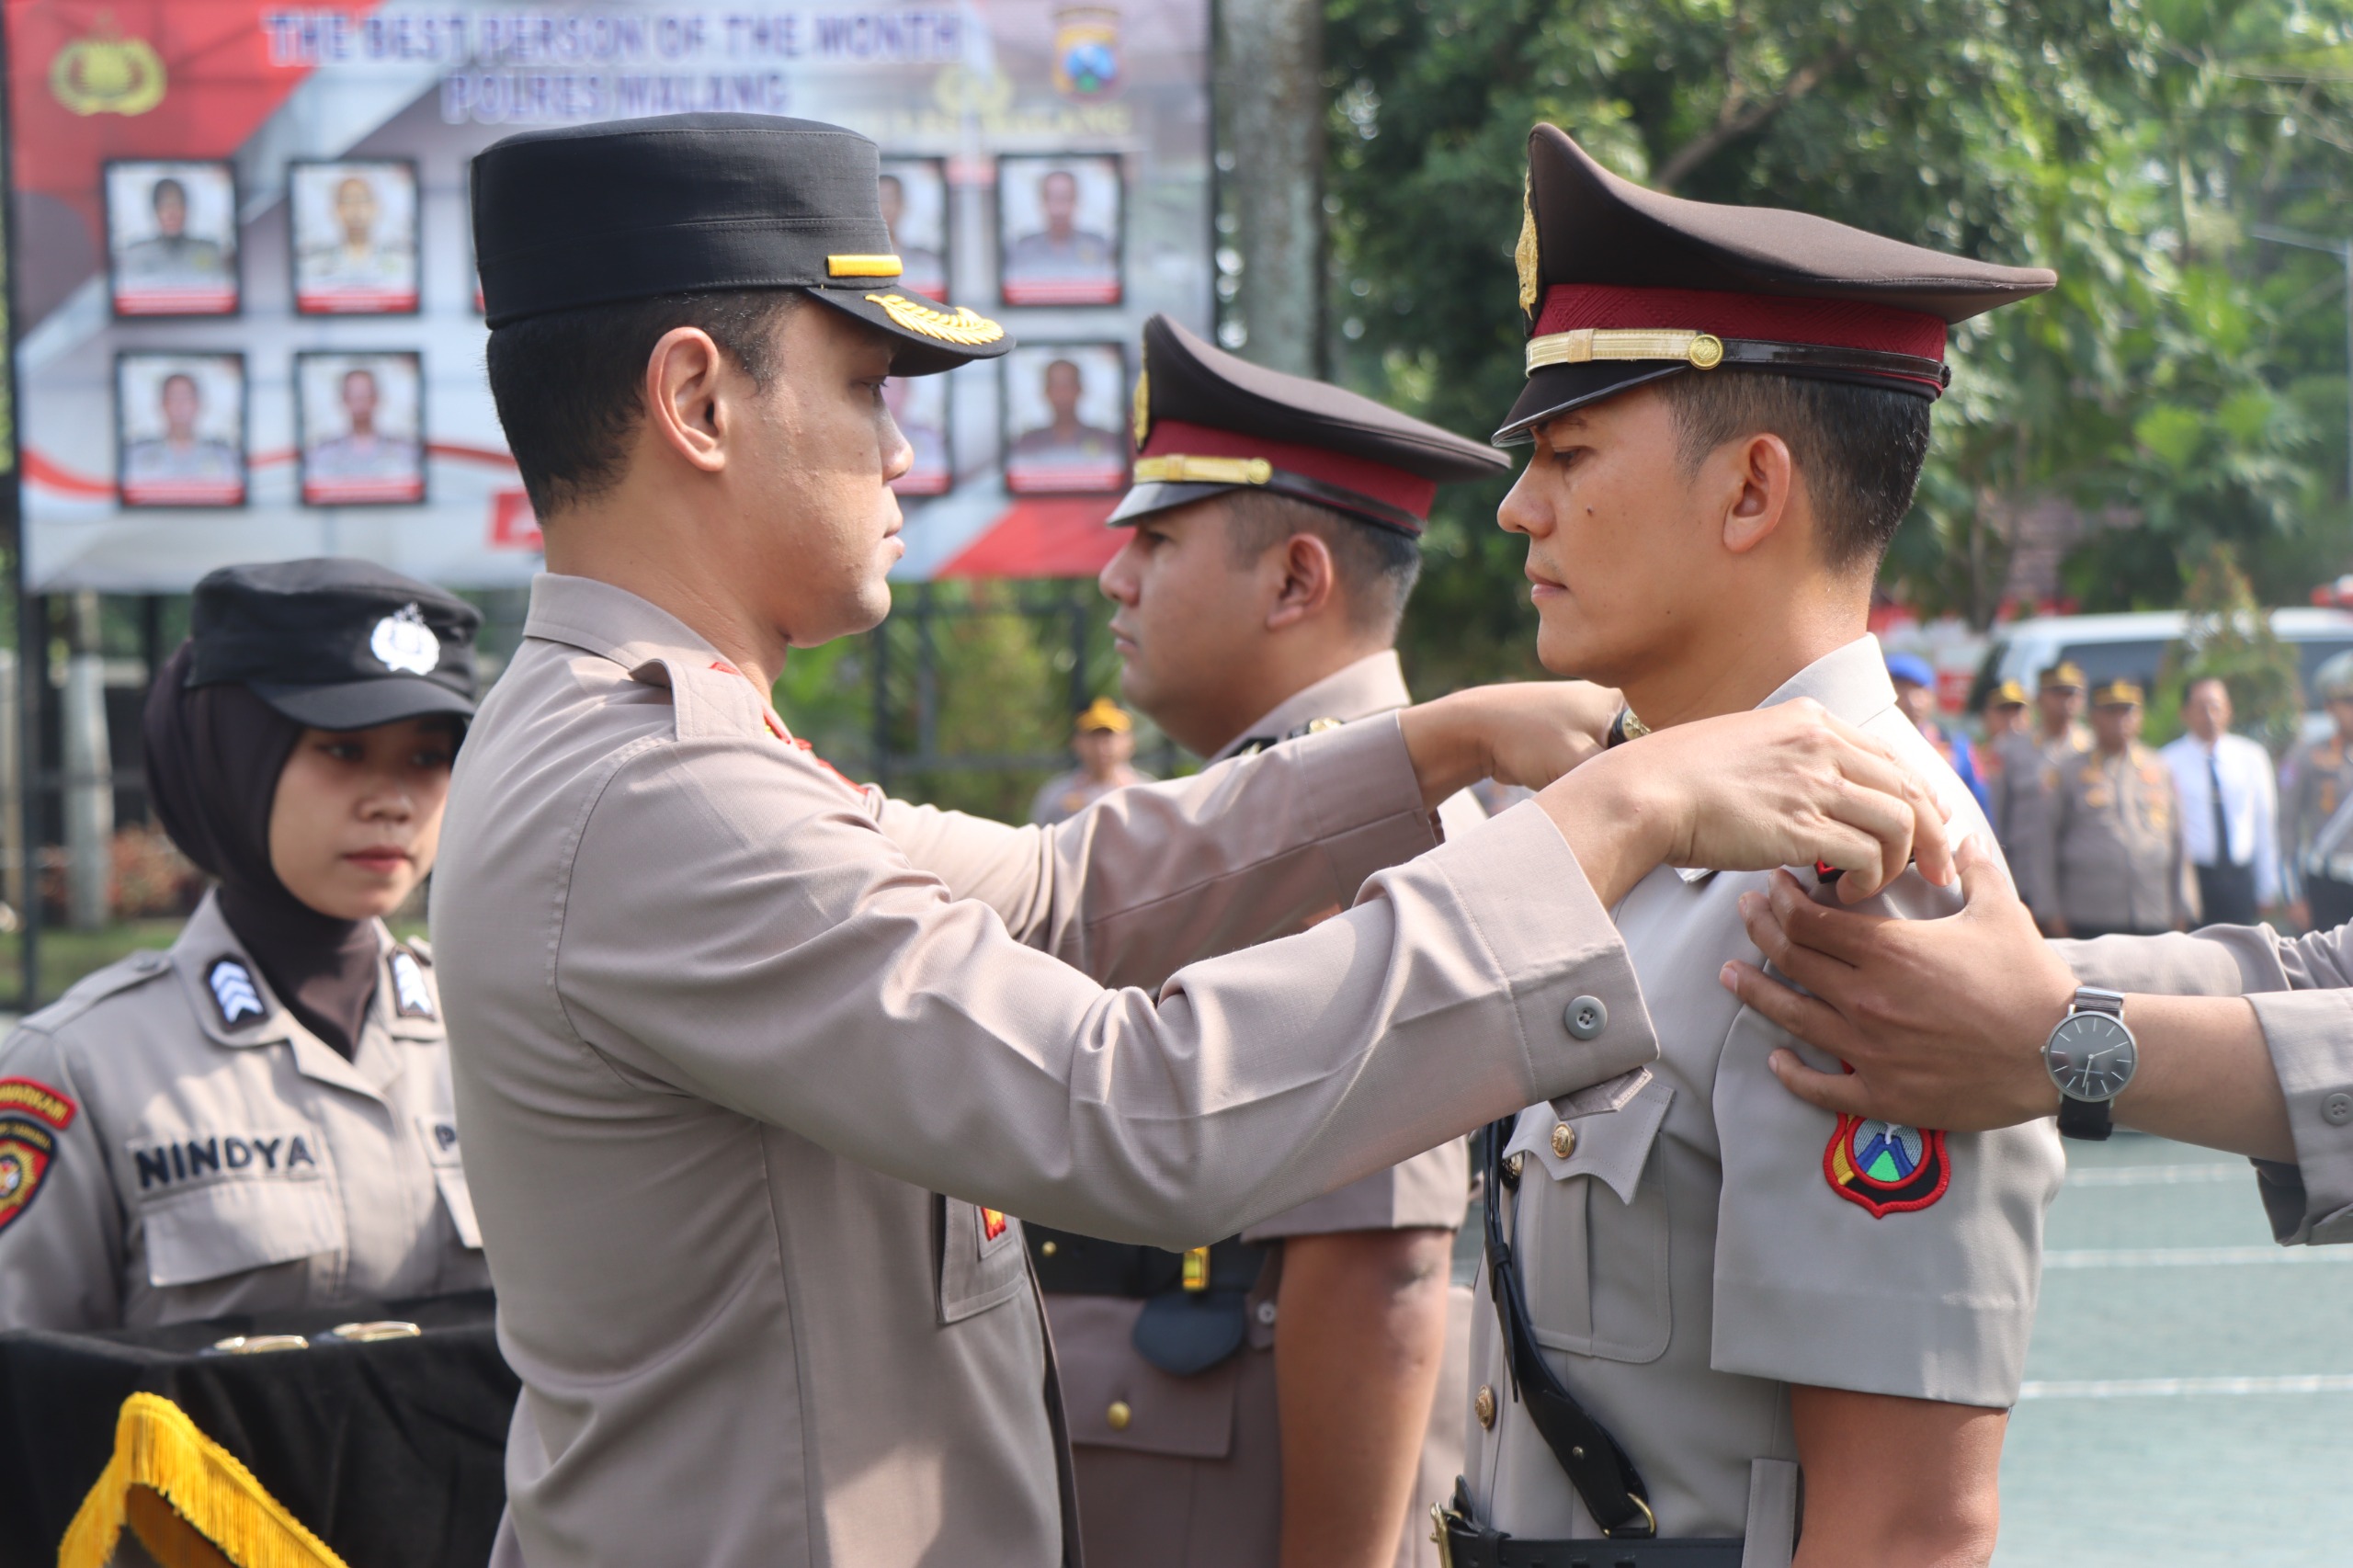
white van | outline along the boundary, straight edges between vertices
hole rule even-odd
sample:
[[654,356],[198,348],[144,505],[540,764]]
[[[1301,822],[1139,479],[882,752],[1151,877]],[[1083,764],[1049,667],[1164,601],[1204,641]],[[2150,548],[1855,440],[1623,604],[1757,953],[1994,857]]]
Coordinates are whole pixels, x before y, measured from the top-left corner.
[[[1969,711],[1977,712],[1996,683],[2015,678],[2032,697],[2040,673],[2063,658],[2077,663],[2093,687],[2116,678],[2129,678],[2153,689],[2168,647],[2182,638],[2188,616],[2177,610],[2038,618],[1996,626],[1970,694]],[[2331,655],[2353,649],[2353,612],[2336,608],[2287,608],[2270,611],[2271,629],[2280,641],[2296,648],[2306,703],[2312,703],[2311,682],[2316,668]]]

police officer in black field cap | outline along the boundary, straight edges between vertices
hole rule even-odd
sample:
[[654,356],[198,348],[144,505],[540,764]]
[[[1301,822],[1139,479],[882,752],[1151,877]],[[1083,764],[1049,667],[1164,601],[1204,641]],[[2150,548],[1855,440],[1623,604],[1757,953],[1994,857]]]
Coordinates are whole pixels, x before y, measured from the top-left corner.
[[176,844],[216,882],[167,952],[142,951],[87,978],[0,1044],[0,1328],[108,1329],[483,1288],[488,1280],[460,1157],[432,955],[423,941],[396,941],[383,923],[432,868],[453,754],[473,709],[475,611],[449,594],[360,561],[324,560],[222,569],[197,585],[190,638],[157,673],[145,712],[146,772],[156,813]]
[[[1627,1070],[1653,1051],[1602,905],[1622,870],[1728,830],[1734,861],[1779,866],[1816,837],[1873,877],[1940,847],[1935,810],[1882,756],[1824,723],[1740,722],[1748,738],[1583,767],[1605,717],[1592,690],[1543,682],[1461,695],[1275,746],[1184,780],[1129,787],[1055,829],[1010,827],[906,805],[851,784],[792,738],[767,694],[789,652],[872,628],[886,614],[900,514],[888,484],[912,462],[883,384],[1002,351],[997,324],[908,296],[878,205],[875,144],[837,127],[757,116],[689,115],[518,135],[472,165],[491,392],[547,540],[522,644],[469,736],[433,900],[470,1180],[499,1299],[500,1342],[524,1386],[509,1437],[504,1563],[1048,1564],[1077,1551],[1052,1366],[1017,1213],[1077,1231],[1186,1248],[1460,1135],[1482,1118]],[[1531,808],[1438,847],[1429,810],[1484,771],[1546,789]],[[1793,763],[1784,812],[1718,811],[1776,754]]]

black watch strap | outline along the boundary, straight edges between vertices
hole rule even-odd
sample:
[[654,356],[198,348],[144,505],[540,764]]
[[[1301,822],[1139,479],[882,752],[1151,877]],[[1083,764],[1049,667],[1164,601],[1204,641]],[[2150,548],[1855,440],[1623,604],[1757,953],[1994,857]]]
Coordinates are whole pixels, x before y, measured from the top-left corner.
[[2063,1137],[2089,1141],[2107,1141],[2114,1131],[2111,1102],[2085,1100],[2063,1095],[2057,1119],[2057,1129]]

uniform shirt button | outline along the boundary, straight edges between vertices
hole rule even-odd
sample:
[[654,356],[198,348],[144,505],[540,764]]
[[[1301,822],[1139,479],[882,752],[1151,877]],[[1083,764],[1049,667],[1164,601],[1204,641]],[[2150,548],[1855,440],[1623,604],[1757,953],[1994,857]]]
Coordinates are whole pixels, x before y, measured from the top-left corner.
[[1551,1135],[1551,1146],[1557,1158],[1566,1159],[1572,1156],[1576,1147],[1577,1138],[1576,1129],[1564,1122],[1555,1124]]
[[2342,1126],[2353,1120],[2353,1094],[2336,1093],[2328,1096],[2324,1103],[2323,1113],[2325,1119],[2333,1125]]
[[1042,1256],[1052,1257],[1058,1254],[1058,1244],[1051,1240],[1047,1240],[1041,1243],[1040,1251]]
[[1564,1026],[1571,1036],[1580,1040],[1590,1040],[1597,1037],[1608,1025],[1608,1010],[1601,999],[1588,994],[1576,996],[1568,1004],[1563,1016]]
[[1269,1300],[1259,1302],[1255,1310],[1255,1315],[1260,1325],[1268,1326],[1274,1325],[1278,1316],[1278,1307],[1275,1301]]
[[1474,1399],[1474,1413],[1481,1427],[1491,1430],[1495,1423],[1497,1408],[1496,1400],[1492,1385],[1483,1385],[1477,1390]]
[[1515,1183],[1520,1176],[1524,1164],[1524,1155],[1518,1152],[1506,1155],[1502,1163],[1506,1176]]
[[1106,1415],[1107,1423],[1114,1432],[1126,1430],[1131,1423],[1133,1414],[1131,1407],[1125,1401],[1114,1401],[1108,1406]]

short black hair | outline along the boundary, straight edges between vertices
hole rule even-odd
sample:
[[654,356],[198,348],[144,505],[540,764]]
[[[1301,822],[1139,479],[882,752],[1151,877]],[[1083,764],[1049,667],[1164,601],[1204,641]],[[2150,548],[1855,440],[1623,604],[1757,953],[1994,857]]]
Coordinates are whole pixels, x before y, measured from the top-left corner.
[[775,334],[784,316],[804,299],[797,290],[767,289],[674,294],[539,314],[495,328],[489,335],[485,364],[496,410],[533,510],[543,522],[565,507],[608,490],[620,480],[629,438],[642,415],[642,381],[652,349],[665,334],[680,327],[699,327],[763,390],[776,372]]
[[1422,560],[1417,540],[1396,529],[1355,519],[1331,508],[1279,493],[1256,490],[1228,491],[1228,542],[1231,561],[1237,568],[1253,563],[1268,550],[1301,533],[1313,534],[1329,546],[1352,623],[1392,640],[1421,571]]
[[1834,568],[1865,566],[1875,570],[1911,505],[1929,444],[1930,400],[1900,391],[1727,366],[1714,371],[1677,373],[1656,383],[1678,426],[1681,459],[1688,473],[1728,440],[1760,432],[1775,434],[1787,442],[1813,502],[1824,560]]
[[185,207],[188,201],[187,187],[178,178],[171,176],[165,176],[156,180],[151,188],[151,208],[159,209],[166,193],[178,199]]

